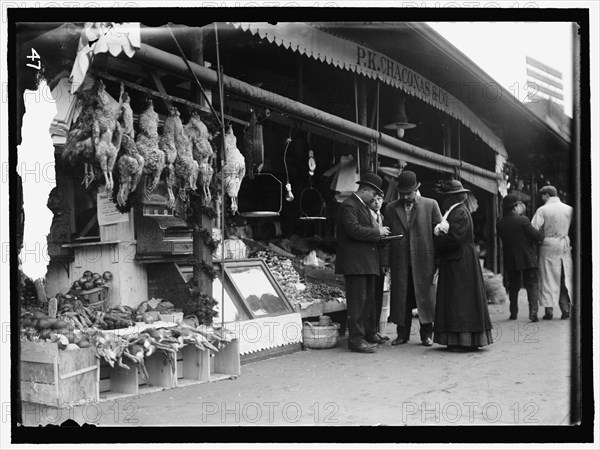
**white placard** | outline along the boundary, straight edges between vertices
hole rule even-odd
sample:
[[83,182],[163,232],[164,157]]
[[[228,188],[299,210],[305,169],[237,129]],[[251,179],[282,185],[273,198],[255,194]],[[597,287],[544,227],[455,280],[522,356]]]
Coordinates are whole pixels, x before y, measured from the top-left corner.
[[107,225],[129,221],[129,213],[121,213],[106,193],[99,193],[97,195],[97,215],[99,226]]

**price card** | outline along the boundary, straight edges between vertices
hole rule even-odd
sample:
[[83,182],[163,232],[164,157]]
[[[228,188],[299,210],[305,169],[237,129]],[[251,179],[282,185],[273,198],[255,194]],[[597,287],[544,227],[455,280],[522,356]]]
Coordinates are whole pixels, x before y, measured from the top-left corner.
[[97,197],[97,212],[98,222],[100,226],[107,225],[129,221],[129,213],[121,213],[116,207],[107,194],[98,192]]

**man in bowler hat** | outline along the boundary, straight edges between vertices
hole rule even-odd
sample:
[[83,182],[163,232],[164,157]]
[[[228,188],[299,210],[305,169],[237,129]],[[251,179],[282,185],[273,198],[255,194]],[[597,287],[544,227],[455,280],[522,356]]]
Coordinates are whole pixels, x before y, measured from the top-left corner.
[[389,228],[375,226],[368,203],[372,201],[376,194],[382,195],[382,179],[374,173],[366,173],[361,178],[358,189],[341,204],[337,214],[337,249],[335,273],[344,275],[345,279],[349,337],[348,346],[351,351],[362,353],[374,353],[378,344],[385,342],[377,333],[375,327],[375,309],[376,285],[381,269],[378,243],[382,237],[387,236],[390,232]]
[[390,294],[390,313],[391,321],[397,324],[397,338],[392,341],[392,345],[404,344],[409,341],[412,322],[412,309],[417,307],[420,325],[420,336],[422,344],[426,346],[432,346],[433,324],[435,312],[436,286],[433,281],[436,268],[433,229],[443,219],[436,200],[417,195],[417,191],[420,186],[415,173],[411,171],[403,171],[396,179],[395,185],[399,195],[399,199],[387,205],[384,214],[384,224],[390,228],[392,235],[403,235],[402,239],[391,241],[384,252],[383,265],[390,268],[391,289]]
[[529,319],[533,322],[538,322],[538,309],[539,295],[538,272],[537,245],[543,241],[544,237],[543,233],[534,228],[527,217],[519,214],[519,199],[514,194],[507,194],[502,201],[503,211],[503,217],[497,222],[497,231],[503,243],[503,253],[505,276],[508,282],[508,289],[510,305],[510,320],[516,320],[518,315],[518,295],[522,286],[526,288],[529,307]]

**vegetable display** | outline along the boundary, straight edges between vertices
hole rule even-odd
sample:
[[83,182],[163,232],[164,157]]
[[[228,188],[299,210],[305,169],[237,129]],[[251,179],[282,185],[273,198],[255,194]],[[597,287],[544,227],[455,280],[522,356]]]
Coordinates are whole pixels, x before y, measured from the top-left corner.
[[279,255],[269,250],[260,250],[255,253],[254,257],[263,259],[276,280],[284,292],[289,301],[293,303],[321,301],[326,301],[339,298],[344,299],[345,295],[343,291],[337,287],[322,283],[317,284],[309,283],[303,283],[300,275],[294,267],[290,259]]

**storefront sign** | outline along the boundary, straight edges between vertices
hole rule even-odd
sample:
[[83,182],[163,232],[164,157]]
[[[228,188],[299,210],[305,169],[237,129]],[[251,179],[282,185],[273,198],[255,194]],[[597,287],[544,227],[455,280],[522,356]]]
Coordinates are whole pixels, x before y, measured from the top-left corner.
[[421,98],[431,104],[442,106],[448,108],[450,105],[450,94],[445,91],[441,88],[410,69],[402,65],[380,53],[374,51],[357,45],[356,50],[357,57],[356,64],[376,73],[377,78],[389,84],[400,88],[404,91],[416,96],[417,92],[422,96]]

